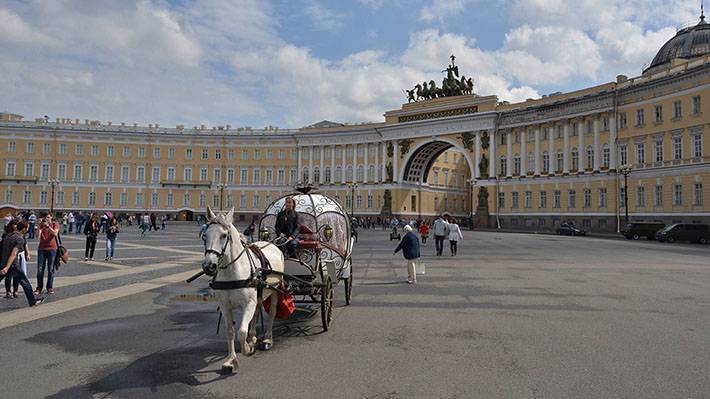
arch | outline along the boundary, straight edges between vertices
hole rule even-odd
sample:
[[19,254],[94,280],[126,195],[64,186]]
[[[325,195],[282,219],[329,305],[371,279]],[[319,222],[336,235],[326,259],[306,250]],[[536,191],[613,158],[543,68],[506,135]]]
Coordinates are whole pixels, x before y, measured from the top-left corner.
[[400,171],[395,171],[399,177],[399,181],[412,183],[423,182],[437,158],[440,155],[447,150],[454,147],[463,154],[468,162],[470,176],[475,176],[475,172],[474,161],[468,151],[461,146],[457,141],[443,137],[438,137],[430,141],[423,140],[415,146],[410,151],[402,164],[403,166]]

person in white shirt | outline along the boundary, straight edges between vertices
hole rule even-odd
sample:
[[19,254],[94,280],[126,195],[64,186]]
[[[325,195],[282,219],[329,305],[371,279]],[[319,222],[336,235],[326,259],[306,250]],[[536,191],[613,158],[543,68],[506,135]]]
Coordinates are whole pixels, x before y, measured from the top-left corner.
[[432,227],[433,232],[435,240],[436,256],[442,256],[443,251],[444,241],[448,233],[448,224],[440,215],[435,221]]
[[460,228],[455,219],[451,219],[448,225],[448,238],[450,242],[451,256],[456,256],[457,248],[458,241],[463,238]]

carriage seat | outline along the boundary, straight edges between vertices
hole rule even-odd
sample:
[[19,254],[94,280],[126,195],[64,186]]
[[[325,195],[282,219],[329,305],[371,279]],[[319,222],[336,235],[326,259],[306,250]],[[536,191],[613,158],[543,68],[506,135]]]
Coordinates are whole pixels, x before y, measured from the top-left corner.
[[308,226],[304,225],[299,225],[299,247],[306,249],[320,249],[320,241],[317,233],[314,233]]

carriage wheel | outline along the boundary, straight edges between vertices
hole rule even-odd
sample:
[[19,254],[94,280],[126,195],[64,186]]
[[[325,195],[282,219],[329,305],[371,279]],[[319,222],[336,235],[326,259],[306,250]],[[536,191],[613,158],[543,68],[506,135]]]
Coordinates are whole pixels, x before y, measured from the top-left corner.
[[351,304],[352,294],[353,277],[352,268],[352,260],[350,260],[350,264],[349,265],[350,269],[350,273],[349,277],[344,279],[345,281],[345,300],[346,306]]
[[328,331],[330,323],[332,319],[333,290],[332,280],[330,276],[325,277],[325,283],[321,289],[321,315],[322,323],[324,331]]

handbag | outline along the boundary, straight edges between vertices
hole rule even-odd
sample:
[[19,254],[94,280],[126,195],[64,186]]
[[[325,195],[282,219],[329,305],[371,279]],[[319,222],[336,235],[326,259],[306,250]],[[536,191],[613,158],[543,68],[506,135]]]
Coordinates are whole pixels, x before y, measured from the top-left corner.
[[54,264],[55,270],[59,270],[61,263],[67,263],[70,259],[69,253],[67,249],[62,245],[60,237],[58,233],[54,240],[57,242],[57,249]]
[[419,275],[423,275],[425,274],[426,264],[421,258],[418,258],[416,261],[415,268],[416,274]]

